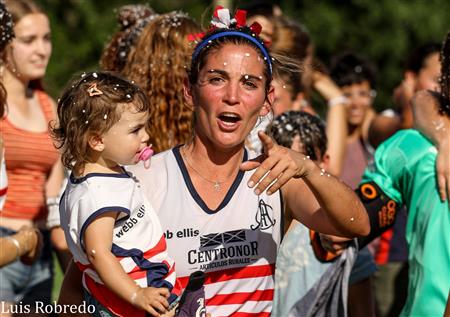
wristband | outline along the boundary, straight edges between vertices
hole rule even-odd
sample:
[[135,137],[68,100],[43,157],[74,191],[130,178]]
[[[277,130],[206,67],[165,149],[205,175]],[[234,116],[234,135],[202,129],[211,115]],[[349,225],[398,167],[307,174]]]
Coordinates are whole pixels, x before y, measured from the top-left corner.
[[6,236],[5,238],[10,241],[15,245],[16,249],[17,250],[15,259],[17,260],[20,256],[20,251],[21,249],[19,241],[11,236]]
[[48,229],[52,229],[52,228],[60,226],[59,202],[59,197],[51,197],[46,199],[46,201],[48,212],[46,223],[47,230]]
[[333,107],[337,105],[344,104],[348,104],[348,98],[342,95],[330,99],[329,101],[328,99],[328,107]]

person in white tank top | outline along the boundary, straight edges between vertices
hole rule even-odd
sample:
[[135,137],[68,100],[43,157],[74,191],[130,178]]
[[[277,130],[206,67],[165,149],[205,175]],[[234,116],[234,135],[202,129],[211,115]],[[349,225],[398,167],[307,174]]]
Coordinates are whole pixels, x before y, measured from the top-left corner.
[[[316,230],[346,236],[366,235],[369,229],[366,213],[352,191],[341,182],[325,173],[306,156],[277,145],[265,133],[258,133],[264,147],[264,155],[258,157],[244,148],[245,139],[259,117],[269,113],[273,101],[272,72],[272,60],[266,48],[257,35],[258,25],[246,27],[239,11],[235,16],[236,22],[227,25],[228,9],[216,9],[212,24],[218,27],[206,34],[198,44],[193,54],[188,83],[185,87],[184,93],[195,114],[194,133],[192,141],[155,156],[150,171],[137,166],[131,171],[140,179],[147,197],[152,201],[165,231],[169,252],[177,264],[176,271],[184,285],[190,273],[196,270],[206,271],[205,291],[207,311],[213,316],[231,316],[236,313],[245,316],[270,316],[274,287],[274,266],[282,232],[282,215],[285,205],[298,212],[294,217]],[[309,199],[315,192],[316,199]]]
[[[201,270],[206,272],[205,292],[207,312],[214,316],[270,316],[274,289],[274,265],[281,237],[282,213],[285,206],[295,211],[293,217],[316,231],[348,237],[367,235],[370,229],[366,212],[353,191],[333,176],[327,174],[306,156],[276,144],[263,132],[258,133],[263,145],[264,154],[256,157],[245,149],[245,140],[258,118],[270,112],[274,97],[274,90],[271,85],[273,64],[267,49],[258,35],[261,30],[260,24],[245,26],[245,12],[239,10],[232,19],[228,10],[218,7],[215,12],[210,31],[202,37],[195,48],[184,91],[187,102],[194,110],[193,139],[183,145],[152,157],[152,168],[148,170],[138,165],[128,169],[140,180],[144,194],[153,204],[166,236],[169,254],[176,262],[176,272],[183,286],[191,272]],[[76,277],[73,266],[65,278],[60,303],[69,303],[75,301]]]

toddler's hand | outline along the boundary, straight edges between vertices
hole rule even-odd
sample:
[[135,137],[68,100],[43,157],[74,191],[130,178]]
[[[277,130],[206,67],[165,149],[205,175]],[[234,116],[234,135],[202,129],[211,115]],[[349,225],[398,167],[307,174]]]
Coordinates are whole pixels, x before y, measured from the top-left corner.
[[148,312],[153,316],[160,316],[167,311],[169,304],[167,300],[170,294],[169,290],[166,288],[161,288],[148,287],[144,288],[139,288],[136,294],[132,300],[133,304],[137,307]]

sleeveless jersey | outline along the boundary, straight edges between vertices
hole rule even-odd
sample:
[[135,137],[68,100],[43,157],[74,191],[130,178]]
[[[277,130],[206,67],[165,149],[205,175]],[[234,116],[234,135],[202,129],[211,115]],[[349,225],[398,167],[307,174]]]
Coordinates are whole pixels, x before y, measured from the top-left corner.
[[[127,274],[141,287],[166,287],[178,296],[181,288],[176,283],[176,278],[173,260],[168,257],[166,243],[161,226],[152,206],[142,194],[138,181],[126,173],[122,174],[106,174],[92,173],[80,178],[74,178],[72,174],[60,202],[61,225],[64,230],[67,242],[75,262],[83,273],[83,283],[85,288],[102,304],[119,316],[144,316],[144,311],[140,311],[121,299],[106,287],[88,260],[84,244],[84,232],[90,223],[105,212],[115,211],[119,213],[114,226],[111,252],[113,253]],[[168,301],[172,301],[177,297],[172,294]]]
[[[16,218],[35,220],[44,218],[47,214],[47,207],[45,201],[45,185],[52,168],[59,158],[58,152],[55,148],[48,131],[40,132],[32,132],[24,130],[13,125],[7,118],[0,121],[0,132],[4,141],[6,167],[8,179],[8,193],[5,204],[2,210],[2,216]],[[36,90],[35,92],[47,123],[54,119],[55,115],[53,107],[49,96],[44,91]]]
[[[282,227],[282,208],[281,191],[269,196],[264,193],[258,196],[246,185],[253,172],[239,172],[223,201],[216,210],[210,210],[196,191],[191,181],[178,147],[152,157],[152,167],[147,171],[141,166],[131,167],[135,174],[142,182],[147,197],[151,200],[160,219],[168,244],[169,254],[176,262],[176,272],[184,288],[191,272],[198,270],[206,271],[205,292],[207,311],[215,317],[226,316],[270,316],[274,290],[274,273],[277,252],[281,237]],[[244,160],[248,160],[246,151]]]

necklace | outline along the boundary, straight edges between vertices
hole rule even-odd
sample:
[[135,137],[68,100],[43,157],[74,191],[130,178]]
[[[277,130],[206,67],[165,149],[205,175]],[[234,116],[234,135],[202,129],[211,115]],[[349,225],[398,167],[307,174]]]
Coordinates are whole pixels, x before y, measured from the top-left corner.
[[191,169],[199,176],[204,180],[208,182],[213,184],[213,187],[216,192],[222,191],[220,190],[222,189],[221,184],[222,184],[228,181],[228,180],[221,181],[217,180],[211,180],[205,177],[198,171],[192,166],[186,154],[186,151],[184,147],[182,149],[183,151],[182,155],[183,153],[184,160]]

